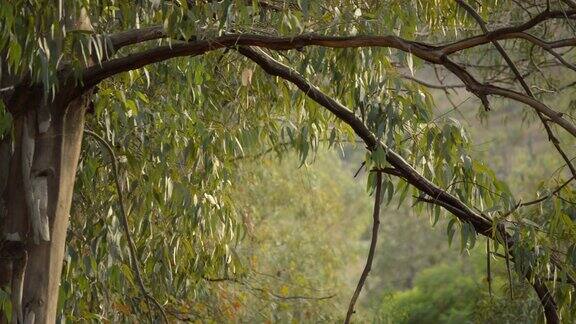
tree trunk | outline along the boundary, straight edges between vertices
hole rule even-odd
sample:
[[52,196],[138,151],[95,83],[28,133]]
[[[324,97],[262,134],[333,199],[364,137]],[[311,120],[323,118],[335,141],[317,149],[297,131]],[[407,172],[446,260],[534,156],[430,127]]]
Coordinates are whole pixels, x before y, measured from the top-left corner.
[[12,316],[12,323],[55,323],[57,315],[57,306],[60,282],[71,203],[84,126],[84,115],[89,95],[75,96],[68,92],[64,94],[58,94],[53,102],[43,100],[42,90],[34,88],[16,89],[15,94],[8,104],[9,111],[13,114],[13,152],[10,159],[5,198],[6,213],[0,221],[3,244],[0,244],[0,256],[8,260],[0,271],[0,283],[11,281],[13,311]]

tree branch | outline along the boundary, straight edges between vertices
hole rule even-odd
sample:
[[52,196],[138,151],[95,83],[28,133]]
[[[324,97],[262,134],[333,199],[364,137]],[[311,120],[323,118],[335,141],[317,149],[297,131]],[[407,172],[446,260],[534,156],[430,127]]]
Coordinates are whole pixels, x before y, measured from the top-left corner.
[[444,90],[461,88],[465,88],[467,87],[463,84],[446,84],[448,85],[440,84],[433,84],[428,82],[409,75],[401,75],[402,78],[409,80],[422,85],[429,88],[436,89]]
[[531,283],[539,298],[544,308],[545,317],[548,324],[559,324],[560,320],[558,315],[556,303],[551,293],[544,282],[538,276]]
[[[400,156],[380,142],[374,136],[351,110],[326,95],[312,85],[296,71],[280,63],[261,51],[246,47],[239,47],[238,51],[262,67],[268,74],[280,77],[296,85],[302,92],[334,114],[339,118],[352,127],[356,134],[364,140],[369,150],[374,150],[379,144],[386,148],[386,158],[388,162],[402,173],[405,180],[432,198],[421,198],[424,200],[444,207],[462,221],[469,222],[474,228],[476,232],[493,239],[498,240],[500,230],[501,239],[505,241],[507,247],[511,248],[513,243],[500,226],[498,231],[493,231],[493,223],[475,212],[458,199],[438,187],[422,176]],[[558,323],[556,306],[547,287],[537,277],[531,283],[539,295],[547,317],[551,323]]]
[[[553,44],[557,44],[557,42],[550,43],[544,41],[539,38],[529,34],[522,33],[522,38],[543,49],[550,54],[559,62],[564,66],[576,72],[576,65],[570,63],[565,60],[562,55],[554,51]],[[562,40],[562,44],[564,44],[567,46],[572,46],[576,45],[576,38]],[[495,42],[496,40],[491,41]]]
[[[443,54],[447,55],[481,45],[489,43],[493,40],[498,40],[522,38],[529,40],[534,37],[523,32],[549,19],[564,19],[576,15],[576,7],[571,10],[564,11],[560,10],[552,11],[546,10],[535,16],[528,21],[520,25],[501,28],[486,34],[475,36],[441,46],[421,44],[423,45],[442,48]],[[115,33],[107,36],[113,46],[116,50],[126,46],[132,45],[147,41],[156,39],[167,38],[168,34],[164,30],[162,25],[148,27]],[[571,39],[561,40],[548,43],[544,42],[548,48],[557,48],[576,45],[576,37]]]
[[[526,93],[528,97],[534,99],[535,98],[529,86],[524,79],[515,64],[497,40],[493,40],[492,43],[508,65]],[[546,131],[550,141],[552,142],[556,149],[568,166],[574,178],[576,176],[576,169],[560,145],[558,140],[552,131],[547,121],[544,117],[542,111],[537,110],[538,116],[542,123]],[[476,21],[478,23],[485,34],[490,33],[485,23],[478,13],[470,6],[462,0],[457,0],[455,1],[469,13]]]
[[[437,47],[403,39],[396,36],[354,36],[344,37],[307,34],[294,37],[283,37],[249,34],[229,34],[211,39],[179,43],[158,47],[129,55],[125,57],[114,59],[86,69],[82,75],[82,80],[85,87],[91,87],[106,78],[119,73],[140,68],[146,65],[177,57],[200,55],[210,51],[227,47],[244,46],[254,46],[277,50],[299,49],[303,47],[312,45],[336,48],[383,47],[394,48],[409,52],[427,61],[434,63],[441,63],[440,59],[443,53]],[[125,39],[137,39],[136,35],[122,37]],[[147,33],[154,34],[153,30]]]
[[367,261],[349,305],[345,321],[345,324],[349,324],[353,315],[356,302],[367,278],[371,269],[374,255],[378,238],[378,231],[380,223],[381,188],[382,186],[382,173],[377,171],[376,190],[374,199],[373,216],[373,224],[371,241]]
[[488,84],[483,84],[478,81],[468,72],[464,68],[453,62],[444,56],[442,65],[453,73],[462,81],[466,84],[468,90],[480,98],[484,105],[488,108],[489,106],[487,96],[490,95],[497,95],[523,103],[531,107],[551,120],[563,128],[574,137],[576,137],[576,126],[570,121],[564,118],[563,114],[552,109],[545,104],[529,96],[516,91]]
[[153,26],[119,32],[106,37],[113,47],[116,51],[126,46],[137,44],[148,41],[153,40],[164,38],[168,36],[164,30],[163,26],[157,25],[159,26]]
[[524,103],[541,113],[562,127],[572,135],[576,137],[576,126],[561,114],[536,99],[515,91],[491,85],[480,83],[462,67],[447,59],[445,47],[438,47],[417,42],[407,40],[394,36],[356,36],[344,37],[322,36],[310,34],[293,37],[281,37],[245,34],[229,34],[209,40],[202,40],[185,43],[179,43],[168,46],[162,46],[108,61],[86,69],[83,74],[82,81],[85,88],[90,88],[105,79],[119,73],[140,68],[147,65],[176,57],[200,55],[210,51],[226,47],[247,46],[254,46],[277,50],[299,49],[308,46],[321,46],[335,48],[382,47],[394,48],[410,53],[430,63],[443,65],[463,81],[468,90],[478,96],[486,106],[488,106],[487,95],[498,95]]
[[338,118],[347,123],[366,144],[369,150],[374,150],[380,145],[386,147],[386,159],[395,169],[395,173],[401,174],[402,178],[426,194],[452,209],[451,211],[458,211],[456,216],[474,225],[477,232],[491,237],[492,233],[492,223],[475,212],[465,204],[455,197],[438,187],[420,174],[398,154],[377,140],[375,136],[351,110],[328,96],[310,83],[296,71],[275,60],[266,54],[259,50],[247,47],[239,47],[238,51],[262,67],[268,74],[280,77],[294,84],[305,94],[313,100],[334,114]]
[[518,206],[523,207],[524,207],[536,204],[541,202],[555,195],[556,195],[573,180],[576,179],[576,177],[573,176],[558,187],[548,195],[546,195],[542,197],[528,202],[522,203]]
[[[576,15],[576,9],[561,11],[563,10],[552,11],[546,10],[535,16],[526,22],[520,25],[502,28],[493,31],[482,35],[472,37],[443,46],[443,51],[448,55],[466,49],[489,43],[494,40],[500,40],[516,38],[525,38],[522,32],[523,32],[549,19],[559,19],[568,18]],[[568,46],[565,42],[556,42],[549,45],[553,48]],[[576,39],[571,39],[570,42],[576,41]]]
[[317,297],[315,296],[293,295],[281,295],[259,287],[252,286],[245,282],[235,278],[227,277],[216,278],[203,277],[204,280],[211,282],[230,282],[239,284],[248,288],[254,290],[267,294],[275,298],[283,300],[323,300],[332,298],[336,296],[336,294],[332,294],[330,295]]

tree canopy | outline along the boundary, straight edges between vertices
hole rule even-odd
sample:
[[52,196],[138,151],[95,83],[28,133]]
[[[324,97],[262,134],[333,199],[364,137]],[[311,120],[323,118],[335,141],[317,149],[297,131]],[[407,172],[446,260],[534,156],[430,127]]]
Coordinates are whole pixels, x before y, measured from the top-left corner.
[[[433,224],[444,224],[449,242],[456,236],[462,250],[478,253],[479,235],[486,237],[488,259],[499,263],[502,282],[518,281],[532,285],[548,322],[573,321],[576,268],[576,171],[573,160],[576,153],[576,119],[573,100],[576,1],[504,1],[422,0],[400,1],[305,0],[139,1],[88,0],[32,1],[16,0],[0,4],[1,98],[0,133],[5,144],[19,148],[25,161],[27,120],[33,110],[38,144],[44,124],[55,128],[57,117],[78,109],[86,110],[85,134],[74,187],[58,303],[58,316],[73,321],[120,321],[138,318],[184,320],[210,315],[209,304],[221,299],[231,306],[210,320],[223,319],[248,297],[218,292],[210,283],[224,281],[278,301],[294,296],[290,287],[254,285],[266,279],[254,277],[259,251],[244,243],[255,235],[254,219],[275,219],[264,232],[283,238],[283,220],[270,211],[256,210],[293,195],[302,208],[287,213],[303,216],[297,223],[314,229],[324,224],[311,213],[346,213],[350,216],[329,220],[355,224],[346,217],[368,217],[373,211],[353,189],[353,181],[342,174],[319,174],[324,191],[309,190],[307,195],[285,184],[297,180],[272,157],[297,160],[299,166],[343,163],[333,154],[317,153],[327,150],[361,152],[367,192],[379,202],[429,214]],[[468,91],[483,121],[502,109],[511,109],[508,123],[525,122],[550,148],[545,173],[511,165],[508,169],[530,178],[521,182],[494,168],[511,157],[477,153],[483,134],[471,134],[457,102],[441,99]],[[415,279],[415,288],[404,294],[426,294],[455,279],[457,266],[441,265]],[[14,239],[10,213],[9,194],[4,194],[0,210],[5,243]],[[14,288],[1,290],[0,301],[4,314],[14,314]],[[313,317],[304,317],[308,308],[303,305],[299,320],[343,319],[346,309],[330,318],[312,306]],[[279,178],[289,179],[262,192],[252,192],[253,185]],[[32,223],[26,245],[46,239]],[[468,292],[478,274],[453,284]],[[316,262],[345,267],[345,262],[326,255]],[[0,172],[0,191],[11,191],[9,176]],[[401,305],[406,295],[384,299],[385,305]],[[69,103],[81,99],[88,105],[76,109]],[[429,279],[435,271],[444,273],[437,283]],[[64,109],[57,113],[50,107],[62,101]],[[314,234],[301,233],[301,240],[315,240]],[[416,322],[421,309],[408,309]],[[327,281],[331,271],[315,274]],[[293,268],[307,267],[297,259]],[[354,248],[355,257],[367,253]]]

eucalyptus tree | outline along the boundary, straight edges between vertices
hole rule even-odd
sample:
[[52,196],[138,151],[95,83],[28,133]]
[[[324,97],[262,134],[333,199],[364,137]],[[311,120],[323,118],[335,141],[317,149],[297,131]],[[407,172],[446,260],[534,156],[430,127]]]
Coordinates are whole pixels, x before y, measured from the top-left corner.
[[[514,1],[355,1],[341,0],[319,1],[112,1],[13,1],[0,4],[1,36],[2,153],[0,157],[2,283],[10,287],[11,314],[3,314],[14,322],[55,322],[59,296],[69,297],[78,290],[88,297],[90,284],[79,280],[74,287],[60,287],[60,277],[70,275],[71,258],[83,258],[82,269],[99,276],[104,268],[110,278],[135,280],[142,293],[141,305],[156,306],[168,321],[163,305],[176,304],[180,298],[194,296],[194,283],[185,278],[238,272],[238,264],[231,245],[243,229],[227,191],[233,185],[234,159],[264,149],[279,151],[288,145],[297,149],[303,162],[324,141],[332,144],[359,139],[365,144],[369,191],[378,191],[377,200],[389,201],[396,193],[402,201],[410,192],[417,206],[426,205],[436,218],[447,211],[449,240],[458,228],[466,248],[474,245],[478,233],[492,241],[488,254],[502,256],[514,270],[532,284],[550,324],[573,317],[576,251],[574,169],[572,161],[576,131],[572,105],[556,100],[561,91],[570,92],[573,53],[576,3],[571,0],[518,2]],[[563,166],[535,192],[535,200],[523,201],[482,162],[472,158],[470,136],[457,120],[435,115],[429,88],[463,87],[476,96],[488,115],[492,98],[502,97],[526,108],[522,117],[540,123]],[[81,160],[77,193],[73,193],[85,130],[111,159],[102,166],[93,151]],[[431,69],[438,73],[438,84],[418,79],[417,72]],[[129,213],[139,223],[130,238]],[[67,231],[75,248],[65,253]],[[108,186],[98,186],[97,180],[109,180]],[[120,261],[131,264],[131,269],[115,264]],[[153,277],[146,283],[141,271]],[[93,307],[103,307],[95,297]],[[445,74],[453,84],[445,84]]]

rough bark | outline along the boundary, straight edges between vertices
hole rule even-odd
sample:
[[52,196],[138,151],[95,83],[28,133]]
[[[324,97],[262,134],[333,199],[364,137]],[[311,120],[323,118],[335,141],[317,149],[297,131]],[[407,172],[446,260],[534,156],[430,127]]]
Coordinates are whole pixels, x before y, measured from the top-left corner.
[[[12,155],[12,142],[11,137],[5,136],[0,142],[0,231],[6,214],[6,206],[7,196],[6,198],[7,190],[7,180],[8,180],[10,160]],[[7,285],[11,276],[11,265],[7,259],[3,258],[3,256],[0,252],[0,287]],[[2,246],[0,242],[0,251],[2,250]],[[1,316],[0,321],[1,323]]]

